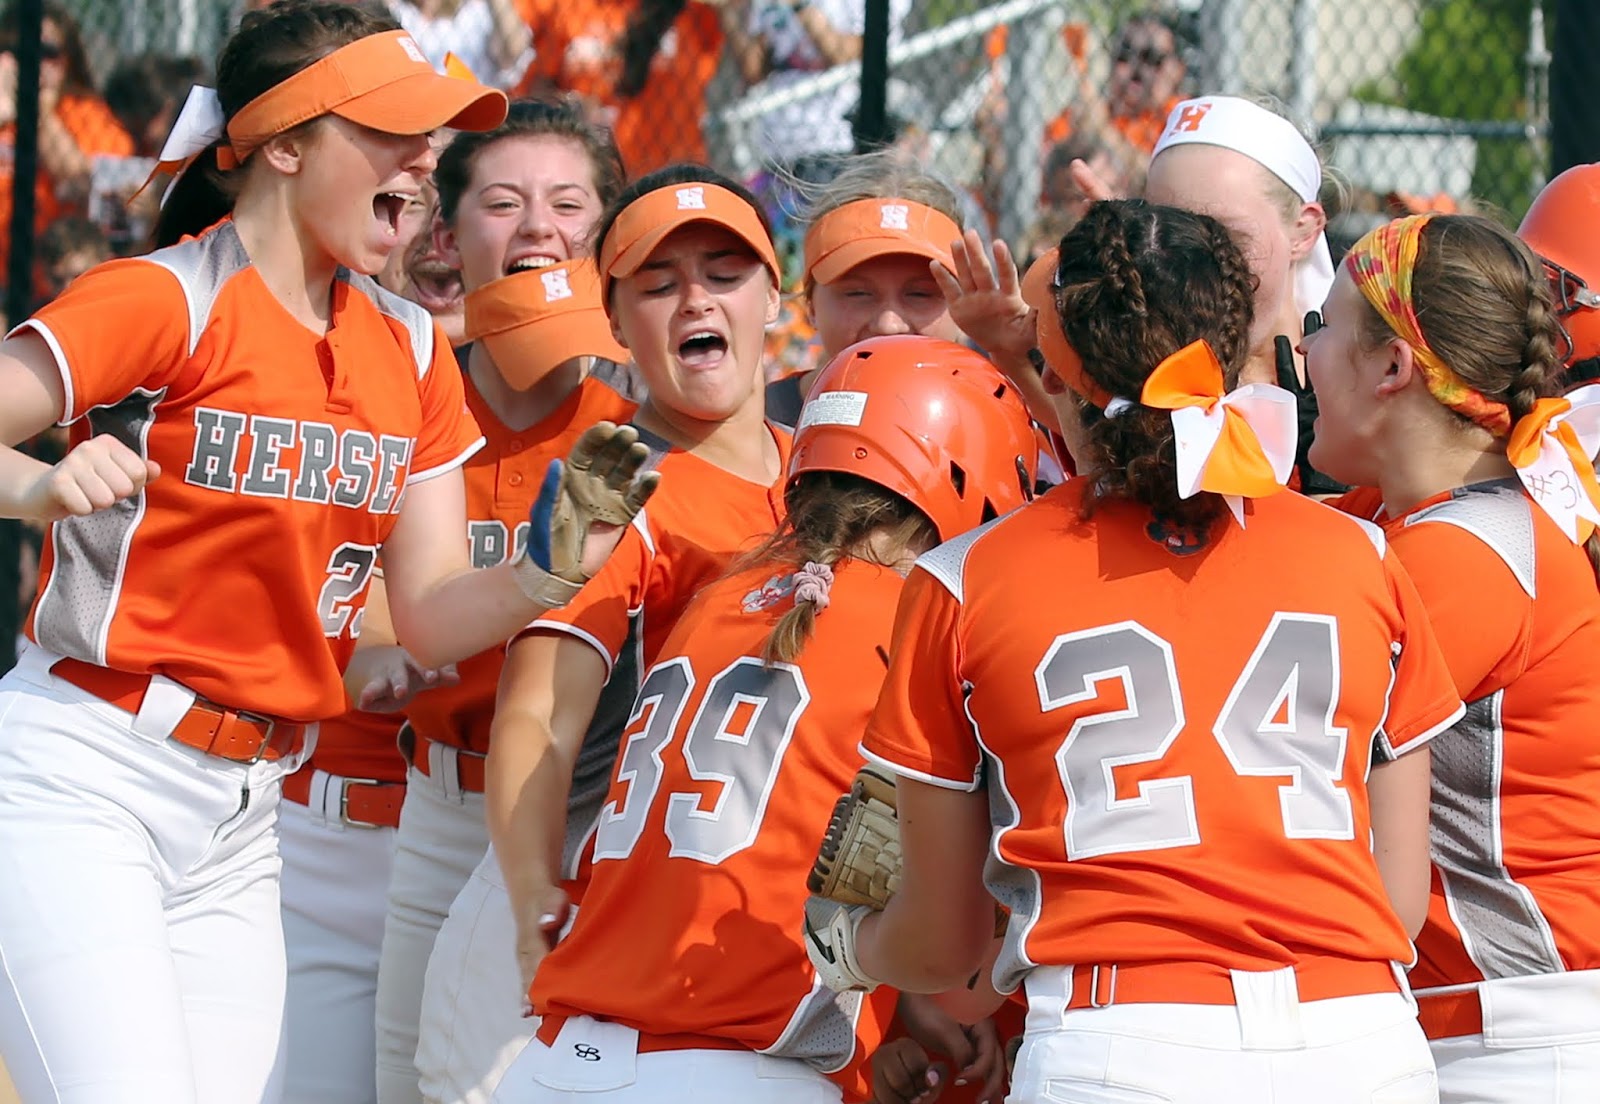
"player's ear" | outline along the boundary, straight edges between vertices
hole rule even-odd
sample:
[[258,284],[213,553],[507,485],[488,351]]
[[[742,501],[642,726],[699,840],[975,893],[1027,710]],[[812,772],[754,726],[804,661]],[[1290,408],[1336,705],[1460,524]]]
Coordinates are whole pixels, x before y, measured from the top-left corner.
[[778,319],[781,309],[781,288],[773,281],[769,284],[767,305],[764,322],[767,327],[771,327]]
[[297,128],[271,138],[258,149],[257,154],[262,157],[277,171],[285,175],[297,175],[302,169],[314,137],[321,125],[314,125]]
[[630,345],[616,315],[608,312],[608,322],[611,333],[615,341],[625,349],[631,349]]
[[1420,378],[1416,368],[1413,348],[1408,342],[1397,337],[1390,340],[1382,349],[1388,362],[1375,391],[1380,397],[1398,393],[1409,387],[1414,379]]

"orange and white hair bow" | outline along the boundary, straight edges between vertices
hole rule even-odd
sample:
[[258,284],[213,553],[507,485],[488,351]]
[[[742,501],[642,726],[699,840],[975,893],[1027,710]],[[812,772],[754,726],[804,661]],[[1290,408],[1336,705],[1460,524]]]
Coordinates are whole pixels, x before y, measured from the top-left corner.
[[[1298,415],[1294,395],[1273,385],[1254,383],[1226,393],[1223,369],[1209,343],[1199,339],[1164,359],[1145,381],[1140,400],[1143,405],[1170,411],[1175,434],[1178,489],[1184,499],[1203,491],[1221,494],[1236,519],[1244,526],[1243,498],[1265,498],[1284,488],[1294,467],[1298,430]],[[1115,398],[1105,409],[1109,418],[1132,405],[1127,399]]]
[[192,86],[160,152],[157,164],[145,182],[146,187],[161,171],[175,174],[160,200],[163,206],[177,180],[177,175],[195,158],[226,135],[226,118],[216,90],[208,86]]
[[1578,389],[1561,398],[1542,399],[1512,427],[1506,453],[1529,495],[1575,543],[1582,543],[1600,524],[1600,487],[1592,458],[1600,451],[1600,384]]

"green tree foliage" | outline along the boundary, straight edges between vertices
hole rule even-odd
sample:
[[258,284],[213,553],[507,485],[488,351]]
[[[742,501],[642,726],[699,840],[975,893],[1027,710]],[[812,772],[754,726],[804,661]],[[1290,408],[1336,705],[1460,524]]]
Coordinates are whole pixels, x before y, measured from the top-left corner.
[[[1399,61],[1391,78],[1356,91],[1359,99],[1392,104],[1444,118],[1480,121],[1520,122],[1525,118],[1526,68],[1530,18],[1534,0],[1423,0],[1418,34],[1410,50]],[[1497,207],[1517,220],[1532,198],[1533,152],[1525,138],[1480,138],[1473,182],[1474,196]],[[1547,43],[1555,41],[1547,4]]]

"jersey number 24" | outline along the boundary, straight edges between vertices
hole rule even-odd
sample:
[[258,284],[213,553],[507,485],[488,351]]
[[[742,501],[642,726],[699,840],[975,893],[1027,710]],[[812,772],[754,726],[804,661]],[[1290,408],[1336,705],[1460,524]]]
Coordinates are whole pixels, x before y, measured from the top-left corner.
[[[1187,723],[1171,645],[1134,621],[1058,636],[1034,671],[1040,706],[1046,712],[1095,701],[1103,681],[1120,680],[1127,703],[1124,708],[1079,717],[1054,757],[1068,801],[1064,829],[1069,860],[1199,844],[1193,778],[1181,776],[1140,781],[1136,797],[1118,798],[1114,774],[1118,768],[1157,762],[1165,756]],[[1338,627],[1333,617],[1278,613],[1274,617],[1210,729],[1237,775],[1288,778],[1278,790],[1283,829],[1290,839],[1354,839],[1354,823],[1349,794],[1338,784],[1343,774],[1348,733],[1333,722],[1340,695]]]

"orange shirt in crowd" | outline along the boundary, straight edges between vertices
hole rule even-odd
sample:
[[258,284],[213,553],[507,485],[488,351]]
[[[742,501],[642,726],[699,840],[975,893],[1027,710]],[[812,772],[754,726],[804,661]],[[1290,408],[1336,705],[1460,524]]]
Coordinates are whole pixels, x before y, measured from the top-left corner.
[[760,652],[779,618],[793,607],[794,574],[767,564],[720,580],[700,594],[673,626],[641,688],[596,830],[591,876],[574,927],[542,963],[530,995],[536,1010],[548,1016],[588,1015],[629,1025],[646,1034],[712,1037],[776,1056],[805,1057],[863,1095],[866,1057],[879,1043],[896,996],[884,987],[865,999],[866,1014],[854,1014],[864,994],[835,994],[817,985],[797,921],[807,901],[806,878],[838,795],[848,790],[861,759],[856,747],[879,691],[902,577],[890,569],[857,560],[837,565],[828,610],[817,618],[815,634],[795,662],[764,666]]
[[275,299],[250,261],[230,219],[204,234],[143,258],[114,261],[90,270],[25,324],[49,344],[60,366],[73,442],[108,432],[163,469],[138,497],[92,515],[53,523],[47,538],[27,635],[45,648],[100,666],[165,675],[226,706],[302,722],[332,718],[347,708],[341,674],[353,652],[378,551],[394,527],[407,486],[455,469],[481,445],[451,350],[427,312],[361,276],[344,274],[333,286],[330,327],[324,336],[306,329]]
[[705,162],[707,155],[703,132],[707,89],[720,64],[724,36],[716,6],[690,0],[662,40],[641,93],[625,100],[614,91],[621,69],[619,42],[629,19],[640,7],[636,0],[532,0],[537,10],[530,18],[536,58],[520,88],[525,91],[543,82],[580,94],[602,109],[602,117],[611,125],[631,176],[636,176],[675,161]]
[[1429,918],[1417,941],[1418,961],[1409,980],[1416,991],[1494,979],[1600,968],[1600,747],[1591,735],[1600,704],[1593,664],[1600,653],[1600,590],[1587,557],[1525,493],[1515,479],[1476,484],[1428,499],[1397,519],[1381,518],[1396,553],[1414,578],[1468,712],[1462,721],[1433,743],[1434,800],[1431,831],[1434,866]]
[[[464,464],[467,500],[467,533],[474,568],[494,567],[517,557],[526,543],[529,510],[552,460],[565,458],[582,433],[599,421],[626,423],[637,407],[599,379],[585,379],[554,411],[534,426],[515,431],[502,424],[463,372],[468,404],[487,440],[487,446]],[[505,646],[497,645],[458,663],[459,684],[423,691],[406,708],[406,718],[421,739],[486,754]],[[471,346],[459,351],[464,364]]]
[[[633,522],[608,561],[565,608],[542,615],[527,630],[567,633],[594,647],[608,663],[608,681],[578,756],[570,792],[566,843],[563,852],[563,888],[577,904],[587,879],[589,852],[587,841],[609,788],[620,735],[633,708],[642,673],[655,664],[673,627],[697,592],[723,574],[733,557],[775,530],[783,518],[782,477],[770,487],[753,483],[646,433],[642,437],[660,456],[661,487]],[[779,451],[780,470],[787,468],[791,439],[787,431],[768,425]]]
[[[83,154],[125,157],[135,154],[134,143],[106,104],[98,96],[63,93],[56,109],[56,117],[72,136]],[[9,124],[0,129],[0,259],[9,256],[12,213],[15,127]],[[35,234],[41,233],[58,218],[84,213],[84,204],[69,202],[58,195],[57,183],[44,168],[41,160],[35,183]]]
[[[1175,95],[1157,110],[1146,110],[1133,115],[1113,115],[1108,121],[1129,144],[1147,153],[1152,152],[1161,136],[1172,109],[1182,98]],[[1072,23],[1063,28],[1062,35],[1070,58],[1080,68],[1086,64],[1088,46],[1087,29],[1082,23]],[[1047,147],[1055,145],[1071,137],[1075,129],[1072,110],[1070,106],[1046,123],[1043,139]],[[986,54],[993,68],[1004,57],[1008,42],[1008,24],[994,27],[985,40]]]
[[[1225,518],[1205,544],[1182,542],[1130,501],[1104,502],[1087,522],[1080,516],[1085,481],[1078,478],[984,529],[949,542],[918,560],[901,603],[889,676],[863,743],[866,754],[913,778],[961,790],[990,787],[999,863],[989,887],[1013,917],[996,979],[1008,990],[1034,965],[1183,962],[1254,971],[1321,964],[1342,975],[1352,963],[1409,962],[1412,946],[1388,899],[1372,852],[1366,774],[1374,758],[1392,758],[1423,744],[1460,716],[1462,707],[1416,592],[1377,527],[1287,492],[1247,504],[1247,528]],[[1048,562],[1049,587],[1015,565]]]

